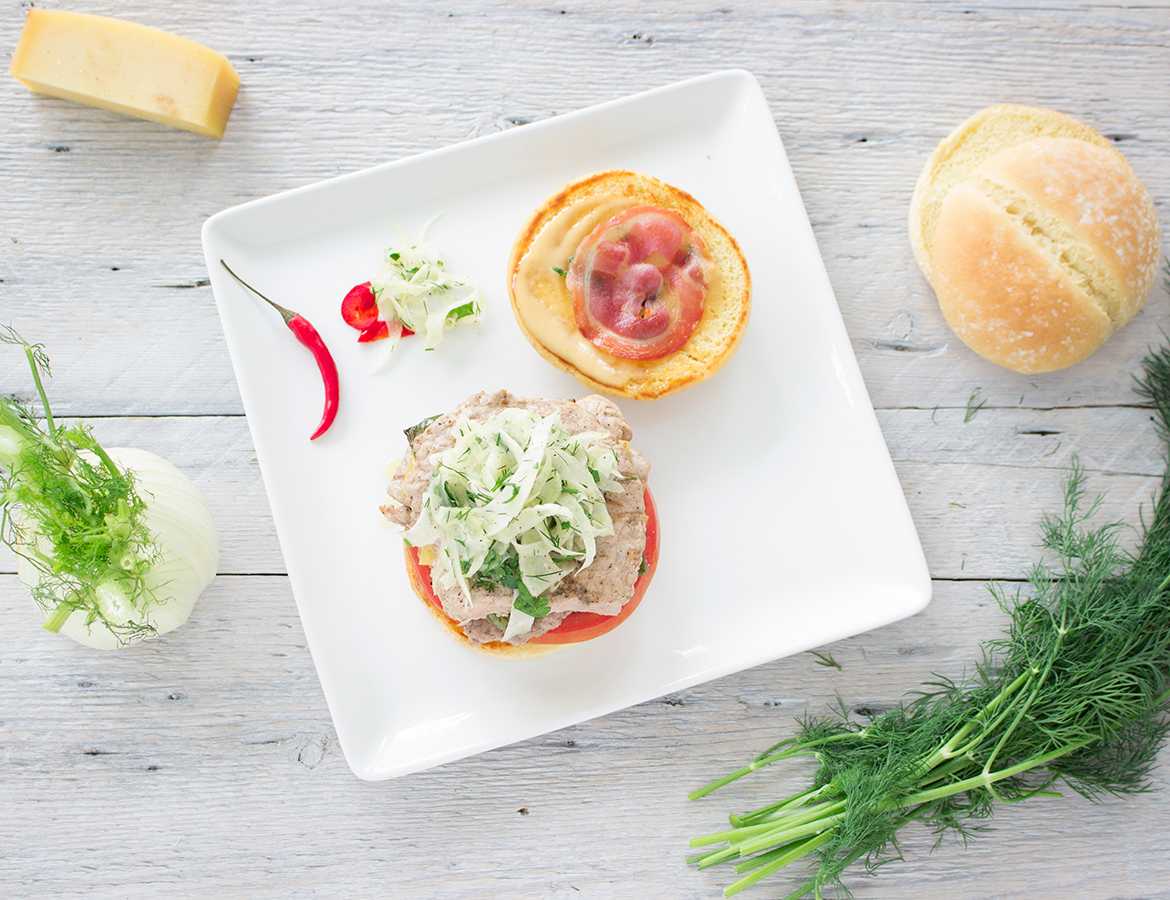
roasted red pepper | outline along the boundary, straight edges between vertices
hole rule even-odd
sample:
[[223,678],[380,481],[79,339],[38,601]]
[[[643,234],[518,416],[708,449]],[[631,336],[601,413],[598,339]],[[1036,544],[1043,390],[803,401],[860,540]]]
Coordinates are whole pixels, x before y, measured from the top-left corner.
[[316,430],[311,436],[310,440],[314,440],[326,432],[332,424],[336,416],[339,403],[339,381],[336,365],[323,340],[313,325],[301,315],[285,308],[265,296],[242,279],[221,258],[221,264],[239,283],[275,308],[280,313],[286,324],[301,344],[311,351],[320,371],[325,391],[325,404],[322,419]]

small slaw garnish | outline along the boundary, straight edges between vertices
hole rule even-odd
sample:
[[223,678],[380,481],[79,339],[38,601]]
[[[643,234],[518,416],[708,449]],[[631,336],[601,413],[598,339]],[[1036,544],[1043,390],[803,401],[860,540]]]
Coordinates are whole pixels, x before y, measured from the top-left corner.
[[387,362],[402,336],[404,328],[419,335],[426,350],[433,350],[442,341],[446,329],[459,325],[478,324],[483,318],[483,291],[469,279],[448,273],[442,251],[438,244],[425,238],[430,222],[423,228],[417,243],[411,241],[404,231],[396,226],[398,239],[383,251],[381,269],[369,284],[375,298],[379,316],[389,325],[389,345],[373,368],[375,372]]

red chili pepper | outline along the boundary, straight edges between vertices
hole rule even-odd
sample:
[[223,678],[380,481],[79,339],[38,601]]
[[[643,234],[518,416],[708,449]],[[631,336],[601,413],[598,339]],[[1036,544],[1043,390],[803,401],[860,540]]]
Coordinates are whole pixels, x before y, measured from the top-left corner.
[[266,297],[242,279],[221,258],[221,264],[239,283],[275,308],[281,315],[285,323],[301,344],[311,351],[320,371],[325,390],[325,405],[322,419],[316,430],[311,436],[310,440],[314,440],[326,432],[332,424],[337,414],[339,401],[339,380],[336,365],[322,338],[312,324],[301,315],[285,308]]

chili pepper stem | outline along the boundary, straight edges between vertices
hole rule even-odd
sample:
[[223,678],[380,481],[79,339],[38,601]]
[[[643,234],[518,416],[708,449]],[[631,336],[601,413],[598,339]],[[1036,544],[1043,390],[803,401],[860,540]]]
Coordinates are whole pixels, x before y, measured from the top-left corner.
[[296,313],[284,307],[267,297],[249,284],[233,271],[223,259],[220,259],[221,264],[232,276],[236,280],[246,288],[269,304],[280,313],[286,324],[288,324],[296,317]]

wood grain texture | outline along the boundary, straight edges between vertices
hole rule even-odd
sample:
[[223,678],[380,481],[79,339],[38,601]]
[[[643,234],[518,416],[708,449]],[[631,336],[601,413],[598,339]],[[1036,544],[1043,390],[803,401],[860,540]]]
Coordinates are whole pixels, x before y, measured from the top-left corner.
[[[1164,227],[1170,222],[1170,6],[996,2],[665,2],[474,0],[380,2],[135,0],[68,5],[174,31],[226,53],[244,80],[225,138],[219,142],[28,92],[11,78],[0,87],[0,320],[49,345],[55,413],[87,418],[104,444],[141,446],[173,460],[208,496],[224,544],[219,574],[184,627],[152,644],[104,655],[43,632],[6,551],[0,554],[0,897],[329,897],[715,898],[729,873],[686,868],[687,840],[802,784],[806,765],[759,773],[697,803],[684,794],[795,732],[795,716],[825,712],[840,698],[857,718],[879,713],[934,673],[960,678],[1005,620],[987,588],[993,579],[1012,586],[1035,557],[1037,515],[1059,508],[1062,477],[1075,455],[1105,499],[1101,516],[1136,522],[1160,480],[1165,452],[1131,390],[1140,359],[1170,328],[1167,288],[1158,284],[1142,312],[1084,364],[1048,376],[1016,376],[975,357],[949,333],[909,248],[905,223],[914,181],[934,145],[973,111],[1005,100],[1061,109],[1109,135],[1149,188]],[[730,66],[758,77],[772,110],[934,578],[935,600],[914,618],[822,648],[842,669],[803,653],[518,744],[380,785],[357,782],[343,760],[298,620],[204,266],[198,231],[208,216],[231,205]],[[848,883],[859,898],[1170,898],[1170,792],[1163,768],[1148,795],[1094,804],[1073,795],[1000,809],[991,832],[964,849],[912,831],[903,844],[904,861]],[[0,392],[30,398],[33,387],[19,357],[0,352]],[[28,3],[0,1],[0,48],[14,47]],[[745,898],[782,897],[785,880],[744,893]]]

